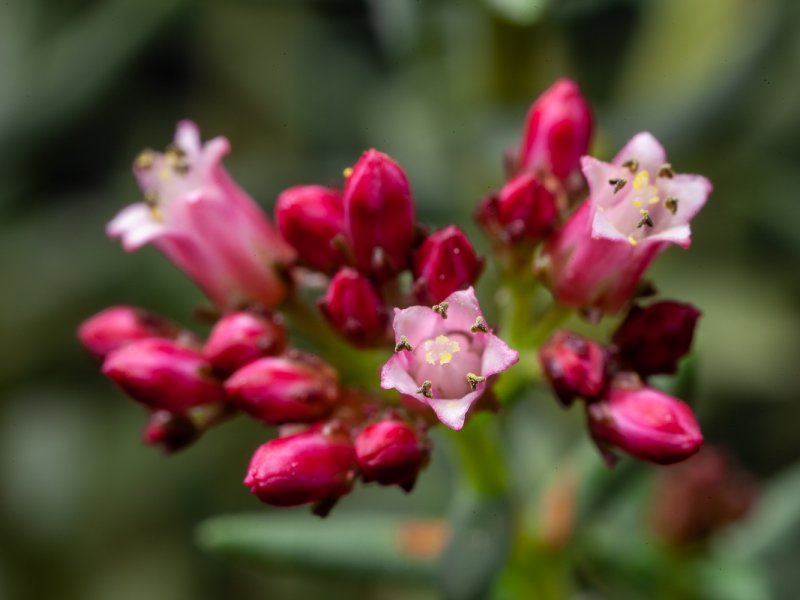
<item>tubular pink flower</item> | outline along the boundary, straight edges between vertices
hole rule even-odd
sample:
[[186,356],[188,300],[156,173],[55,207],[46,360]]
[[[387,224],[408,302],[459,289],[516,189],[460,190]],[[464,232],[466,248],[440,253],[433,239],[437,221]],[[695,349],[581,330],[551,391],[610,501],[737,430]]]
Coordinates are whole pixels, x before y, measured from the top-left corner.
[[488,378],[505,370],[517,362],[518,354],[492,333],[482,315],[474,290],[471,286],[468,290],[454,292],[436,307],[413,306],[402,310],[396,309],[393,323],[396,339],[396,352],[382,368],[381,385],[383,389],[394,389],[431,407],[441,422],[456,431],[462,428],[469,408],[486,391]]
[[198,127],[191,121],[183,121],[178,124],[173,144],[162,153],[145,150],[135,160],[133,168],[146,201],[125,207],[107,226],[108,236],[121,239],[124,249],[129,252],[151,243],[181,269],[221,308],[226,309],[245,303],[258,303],[270,308],[278,304],[285,295],[286,285],[280,273],[281,266],[294,258],[294,252],[277,234],[261,209],[232,179],[221,164],[221,158],[231,150],[227,139],[219,136],[202,145]]
[[639,133],[630,140],[610,164],[590,157],[582,158],[583,173],[589,184],[590,196],[569,219],[562,229],[549,240],[545,249],[544,272],[559,303],[580,308],[596,308],[608,313],[616,313],[633,298],[639,279],[655,257],[672,242],[688,249],[690,242],[690,221],[704,205],[713,187],[706,178],[698,175],[676,174],[666,160],[665,152],[657,140],[649,133]]

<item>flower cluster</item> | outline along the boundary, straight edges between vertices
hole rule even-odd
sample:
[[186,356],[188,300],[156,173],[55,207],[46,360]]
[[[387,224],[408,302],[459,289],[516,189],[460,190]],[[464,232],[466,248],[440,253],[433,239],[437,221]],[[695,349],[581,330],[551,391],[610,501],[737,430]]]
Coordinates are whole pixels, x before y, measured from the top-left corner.
[[[151,243],[193,280],[216,306],[211,330],[205,337],[138,308],[119,306],[102,311],[79,326],[79,340],[102,364],[103,373],[151,413],[143,434],[145,442],[172,452],[191,444],[210,427],[237,413],[278,429],[278,435],[255,450],[244,483],[261,501],[278,506],[310,504],[322,515],[360,479],[410,490],[429,456],[428,430],[437,422],[459,431],[473,412],[498,405],[492,388],[499,375],[517,363],[518,354],[495,333],[472,288],[485,267],[465,233],[454,224],[434,232],[418,222],[410,184],[402,167],[389,156],[371,148],[346,170],[341,188],[299,184],[280,193],[275,206],[275,226],[220,164],[230,145],[223,137],[203,143],[193,122],[181,122],[172,143],[162,152],[144,150],[133,163],[144,201],[123,209],[107,228],[130,251]],[[632,308],[643,272],[669,243],[689,246],[689,221],[702,206],[711,187],[703,177],[675,173],[657,141],[648,133],[637,134],[610,164],[587,156],[593,125],[590,108],[574,82],[559,81],[531,106],[518,152],[507,157],[508,182],[479,205],[476,218],[492,243],[501,283],[507,292],[540,281],[552,291],[550,305],[565,314],[574,309],[591,320],[628,311],[610,343],[604,344],[560,330],[538,349],[546,377],[565,407],[578,398],[585,400],[591,435],[607,455],[615,448],[642,459],[664,463],[681,460],[696,451],[703,439],[688,406],[645,384],[650,375],[674,372],[677,360],[688,351],[698,311],[670,301]],[[539,315],[540,324],[506,320],[520,351],[532,354],[556,325]],[[532,298],[513,314],[531,316],[541,303]],[[523,373],[521,379],[534,384],[536,373]]]

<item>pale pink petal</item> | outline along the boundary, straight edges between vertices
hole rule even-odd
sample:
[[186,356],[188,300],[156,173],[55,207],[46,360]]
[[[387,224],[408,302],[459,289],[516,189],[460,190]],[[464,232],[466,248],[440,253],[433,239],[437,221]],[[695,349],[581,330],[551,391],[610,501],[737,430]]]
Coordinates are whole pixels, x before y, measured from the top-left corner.
[[695,216],[704,205],[713,188],[711,182],[703,176],[690,174],[677,174],[671,179],[662,180],[660,186],[666,196],[671,196],[678,199],[677,209],[674,218],[676,222],[688,222]]
[[613,189],[608,180],[618,177],[618,169],[612,165],[589,156],[585,156],[581,158],[581,168],[589,186],[590,194],[590,199],[593,206],[605,206],[613,203]]
[[413,379],[408,371],[409,367],[409,355],[403,351],[395,354],[383,366],[381,372],[381,385],[382,389],[396,389],[402,393],[412,396],[421,402],[427,403],[428,399],[417,393],[419,386]]
[[684,248],[688,248],[691,243],[691,232],[689,224],[680,224],[668,228],[656,234],[651,235],[642,243],[655,242],[672,242]]
[[425,399],[426,403],[432,408],[441,422],[446,426],[457,431],[463,428],[467,413],[473,404],[480,396],[484,390],[477,390],[467,394],[461,398],[454,400]]
[[602,207],[598,207],[595,211],[592,226],[592,238],[601,238],[611,240],[627,242],[627,236],[621,232],[611,223]]
[[477,317],[482,316],[479,304],[472,286],[467,289],[455,292],[451,294],[445,300],[448,304],[446,324],[444,324],[448,330],[456,330],[469,332],[473,324],[475,324]]
[[622,148],[613,161],[614,166],[619,166],[627,160],[634,159],[638,161],[640,169],[645,169],[652,172],[657,170],[660,166],[666,162],[666,154],[664,149],[655,137],[648,132],[642,132],[637,134]]
[[120,238],[124,249],[130,253],[165,233],[166,229],[163,224],[153,219],[151,210],[145,203],[137,203],[124,208],[118,214],[107,226],[106,232],[109,237]]
[[191,157],[197,157],[201,152],[202,146],[199,128],[192,120],[182,120],[177,125],[174,139],[174,143]]
[[430,307],[415,306],[404,309],[395,308],[395,315],[393,325],[395,333],[396,342],[400,342],[401,336],[405,336],[412,347],[415,347],[424,341],[435,336],[437,330],[440,326],[441,319],[440,315],[434,312]]
[[510,348],[505,342],[495,335],[489,334],[476,334],[479,335],[484,335],[486,339],[485,346],[482,358],[482,370],[481,375],[487,377],[504,371],[518,362],[518,352]]
[[230,143],[228,139],[220,136],[212,139],[205,144],[202,158],[203,168],[212,168],[221,163],[222,158],[230,153]]

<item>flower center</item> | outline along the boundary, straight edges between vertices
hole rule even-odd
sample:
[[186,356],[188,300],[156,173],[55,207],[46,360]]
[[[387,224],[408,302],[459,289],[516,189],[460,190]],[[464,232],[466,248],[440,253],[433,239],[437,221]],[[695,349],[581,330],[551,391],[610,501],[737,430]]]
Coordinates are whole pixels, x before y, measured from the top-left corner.
[[162,153],[149,149],[143,150],[134,161],[134,168],[146,203],[150,208],[152,216],[156,221],[163,221],[163,208],[169,202],[170,198],[178,194],[186,185],[185,179],[191,172],[191,166],[186,151],[174,144],[170,144]]
[[423,347],[425,351],[425,359],[428,364],[433,365],[444,365],[450,363],[453,358],[453,354],[458,353],[461,349],[460,344],[444,335],[439,335],[434,339],[430,339],[424,342]]

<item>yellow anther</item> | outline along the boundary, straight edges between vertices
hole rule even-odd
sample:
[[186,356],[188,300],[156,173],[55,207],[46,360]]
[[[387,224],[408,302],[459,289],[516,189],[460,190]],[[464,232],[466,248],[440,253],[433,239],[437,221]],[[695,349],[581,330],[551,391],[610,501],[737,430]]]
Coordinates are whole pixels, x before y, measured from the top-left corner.
[[649,184],[649,173],[647,170],[643,170],[638,173],[634,179],[633,184],[634,190],[639,191],[645,186]]
[[444,301],[440,303],[432,306],[432,310],[438,314],[444,319],[447,319],[447,311],[449,306],[449,302]]
[[444,365],[452,362],[453,354],[460,351],[460,346],[458,342],[449,339],[447,336],[439,335],[433,340],[428,340],[424,343],[425,357],[427,363],[433,365]]
[[634,235],[629,235],[627,238],[627,240],[630,244],[631,246],[635,247],[638,245],[638,241],[632,236]]
[[353,168],[351,167],[347,167],[343,169],[343,175],[345,178],[349,178],[352,174],[353,172]]
[[477,316],[474,323],[471,327],[471,331],[474,333],[480,332],[487,333],[489,330],[485,320],[482,316]]
[[641,208],[642,204],[641,200],[637,199],[635,199],[632,201],[632,205],[636,208]]
[[432,398],[432,382],[429,380],[425,380],[421,386],[415,392],[421,394],[427,398]]
[[141,170],[146,170],[150,169],[153,165],[155,161],[155,155],[153,151],[149,149],[145,149],[135,158],[134,165],[137,168]]
[[406,336],[402,335],[400,339],[395,346],[394,351],[399,352],[402,350],[406,350],[410,352],[414,350],[413,349]]
[[660,197],[658,196],[654,196],[650,198],[648,202],[650,205],[654,205],[659,203],[660,201]]
[[476,390],[478,384],[486,381],[486,377],[477,375],[477,374],[471,372],[467,373],[466,377],[468,384],[473,391]]

